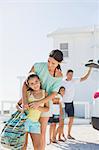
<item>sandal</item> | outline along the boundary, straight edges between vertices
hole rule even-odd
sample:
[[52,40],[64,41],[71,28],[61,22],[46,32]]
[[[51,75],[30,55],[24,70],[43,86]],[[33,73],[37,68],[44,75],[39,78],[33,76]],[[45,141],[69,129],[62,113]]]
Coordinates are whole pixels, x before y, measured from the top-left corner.
[[75,138],[70,135],[66,137],[69,139],[75,140]]
[[62,139],[60,139],[57,141],[64,142],[66,141]]

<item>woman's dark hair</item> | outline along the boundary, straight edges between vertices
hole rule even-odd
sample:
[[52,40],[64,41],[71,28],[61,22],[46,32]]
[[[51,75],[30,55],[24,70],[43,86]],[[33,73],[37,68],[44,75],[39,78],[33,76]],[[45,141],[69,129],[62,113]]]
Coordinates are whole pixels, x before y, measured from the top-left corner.
[[[40,80],[39,76],[35,74],[32,74],[28,76],[27,81],[27,85],[29,85],[28,81],[33,78],[35,77],[39,78],[37,79]],[[40,89],[42,89],[42,86],[40,81]],[[29,87],[28,91],[29,90],[33,90],[32,91],[34,90]]]
[[63,59],[63,54],[61,50],[55,49],[57,50],[52,50],[49,55],[49,57],[53,57],[56,61],[61,62]]
[[59,65],[55,68],[54,73],[53,77],[54,76],[55,78],[56,69],[57,69],[61,71],[62,71],[61,68],[60,64],[57,64]]
[[61,67],[59,63],[58,66],[56,68],[61,71]]
[[61,86],[59,89],[58,93],[60,94],[60,90],[63,89],[65,90],[65,87]]

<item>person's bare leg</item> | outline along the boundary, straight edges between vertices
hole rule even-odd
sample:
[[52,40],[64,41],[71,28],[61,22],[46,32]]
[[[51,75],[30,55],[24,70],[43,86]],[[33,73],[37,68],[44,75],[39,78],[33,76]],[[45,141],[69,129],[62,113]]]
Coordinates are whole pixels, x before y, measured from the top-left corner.
[[58,140],[61,141],[62,141],[61,136],[63,132],[63,130],[64,120],[62,118],[59,122],[59,128],[58,126],[59,130],[58,132],[59,132]]
[[34,150],[43,150],[41,147],[41,141],[40,143],[41,138],[41,134],[37,134],[31,133],[30,134],[31,137]]
[[74,117],[69,117],[68,128],[68,133],[67,138],[75,139],[71,136],[71,131],[74,119]]
[[27,149],[28,141],[28,134],[30,133],[26,132],[25,138],[25,142],[23,147],[22,150],[26,150]]
[[61,126],[62,132],[62,136],[66,142],[66,138],[64,132],[64,118],[62,121],[62,128]]
[[66,138],[64,132],[63,135],[62,135],[65,141],[66,141]]
[[63,134],[63,126],[60,126],[60,128],[58,140],[64,142],[63,138],[62,140]]
[[58,139],[59,141],[60,133],[60,126],[58,126],[58,128],[56,130],[56,138],[58,135]]
[[52,142],[53,134],[53,124],[51,124],[50,127],[49,131],[50,133],[50,144]]
[[45,150],[46,138],[46,131],[49,118],[50,117],[42,117],[40,118],[41,128],[41,140],[42,146],[42,150]]
[[56,143],[56,123],[54,123],[53,126],[53,139],[52,137],[54,143],[55,141]]
[[61,137],[61,129],[60,128],[62,127],[59,127],[58,137],[58,141],[60,141]]

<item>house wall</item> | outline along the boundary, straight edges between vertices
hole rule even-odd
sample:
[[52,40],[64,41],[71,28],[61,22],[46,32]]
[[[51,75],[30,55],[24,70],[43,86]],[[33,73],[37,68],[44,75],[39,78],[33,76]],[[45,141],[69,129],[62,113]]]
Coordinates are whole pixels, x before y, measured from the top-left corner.
[[[54,48],[60,48],[60,43],[64,43],[64,42],[69,44],[69,58],[65,59],[64,58],[64,62],[62,65],[62,69],[64,73],[64,77],[68,69],[73,69],[74,71],[74,77],[81,77],[86,73],[88,69],[85,65],[89,59],[99,59],[99,43],[98,45],[99,37],[99,32],[98,32],[94,34],[91,32],[89,33],[85,33],[69,34],[59,35],[53,36],[54,41],[53,44]],[[88,101],[91,105],[92,101],[92,96],[94,92],[98,87],[99,89],[99,72],[97,69],[93,69],[91,74],[89,78],[85,81],[76,86],[76,92],[74,100],[77,101]],[[75,109],[76,116],[84,117],[84,107],[79,105],[79,108],[77,105]]]

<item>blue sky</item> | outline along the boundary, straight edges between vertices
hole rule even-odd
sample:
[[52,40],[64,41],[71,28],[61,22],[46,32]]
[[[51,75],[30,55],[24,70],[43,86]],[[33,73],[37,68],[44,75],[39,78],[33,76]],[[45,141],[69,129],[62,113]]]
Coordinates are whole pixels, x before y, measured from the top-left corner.
[[25,75],[30,69],[35,62],[40,61],[47,61],[48,55],[51,50],[53,47],[53,43],[52,39],[47,37],[47,34],[59,28],[72,27],[78,27],[98,25],[99,23],[99,1],[93,0],[88,1],[80,0],[79,1],[75,0],[59,0],[47,1],[49,0],[44,1],[22,0],[12,1],[4,0],[0,0],[0,69],[0,100],[17,100],[19,97],[19,82],[17,78],[17,76],[21,75]]

